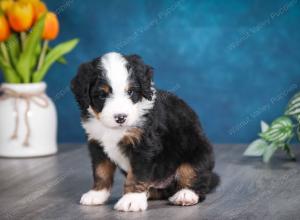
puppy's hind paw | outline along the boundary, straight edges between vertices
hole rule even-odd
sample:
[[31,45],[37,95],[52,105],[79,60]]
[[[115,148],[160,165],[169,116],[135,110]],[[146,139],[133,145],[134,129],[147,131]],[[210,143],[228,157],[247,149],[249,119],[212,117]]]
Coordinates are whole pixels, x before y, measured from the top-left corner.
[[82,195],[80,202],[80,204],[85,205],[99,205],[104,204],[104,203],[108,198],[110,194],[111,193],[107,190],[104,189],[99,191],[91,190],[86,193]]
[[199,200],[199,196],[193,191],[189,189],[182,189],[176,193],[171,197],[169,199],[170,202],[175,205],[188,206],[197,204]]

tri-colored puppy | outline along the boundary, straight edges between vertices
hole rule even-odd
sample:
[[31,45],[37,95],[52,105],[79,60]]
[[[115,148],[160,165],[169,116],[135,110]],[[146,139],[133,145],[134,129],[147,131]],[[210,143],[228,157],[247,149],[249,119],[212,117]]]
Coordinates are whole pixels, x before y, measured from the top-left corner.
[[156,89],[152,80],[153,69],[142,61],[141,57],[134,55],[127,56],[112,52],[104,55],[80,66],[77,76],[72,80],[72,90],[80,107],[82,124],[88,137],[88,144],[92,161],[94,184],[93,188],[83,195],[80,202],[85,205],[101,205],[108,199],[113,183],[113,178],[116,167],[120,168],[126,176],[123,195],[114,208],[121,211],[139,211],[147,209],[147,199],[168,199],[174,205],[193,205],[205,199],[205,195],[218,185],[219,177],[213,172],[214,164],[213,149],[202,130],[196,114],[185,102],[171,93]]

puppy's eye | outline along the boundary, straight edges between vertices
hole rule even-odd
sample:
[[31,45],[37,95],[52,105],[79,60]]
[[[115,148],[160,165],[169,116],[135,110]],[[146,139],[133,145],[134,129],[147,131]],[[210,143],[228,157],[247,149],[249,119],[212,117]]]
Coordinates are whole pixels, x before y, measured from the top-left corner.
[[105,99],[108,95],[105,91],[101,90],[98,95],[99,98],[101,99]]
[[131,89],[130,88],[127,92],[128,95],[131,96],[133,95],[134,91]]

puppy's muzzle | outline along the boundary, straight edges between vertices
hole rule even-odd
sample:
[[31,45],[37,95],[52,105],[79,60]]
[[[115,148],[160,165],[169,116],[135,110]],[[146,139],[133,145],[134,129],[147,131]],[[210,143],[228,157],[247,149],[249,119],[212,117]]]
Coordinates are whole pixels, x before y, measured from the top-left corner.
[[116,114],[114,117],[114,118],[116,122],[116,123],[121,124],[122,124],[126,121],[127,115],[125,114]]

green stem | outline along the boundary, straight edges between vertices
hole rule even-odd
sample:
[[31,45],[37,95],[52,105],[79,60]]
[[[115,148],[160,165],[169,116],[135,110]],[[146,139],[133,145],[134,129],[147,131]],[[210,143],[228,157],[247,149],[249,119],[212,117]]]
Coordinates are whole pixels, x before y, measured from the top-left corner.
[[26,34],[26,32],[22,32],[20,33],[21,43],[22,51],[26,50],[25,49]]
[[48,48],[49,42],[48,40],[45,40],[43,44],[42,50],[40,55],[37,67],[37,71],[40,70],[43,65],[46,53]]
[[[11,65],[9,54],[6,46],[4,42],[0,42],[1,55],[2,53],[3,57],[0,57],[0,65],[2,69],[2,73],[3,71],[5,81],[9,83],[20,83],[21,81],[17,74],[16,73],[13,69]],[[3,60],[1,59],[3,58]]]
[[291,160],[295,161],[296,159],[296,158],[289,145],[287,143],[285,146],[285,150]]
[[10,61],[8,52],[6,46],[4,42],[0,42],[1,46],[1,51],[3,55],[5,62],[9,65],[10,65]]

